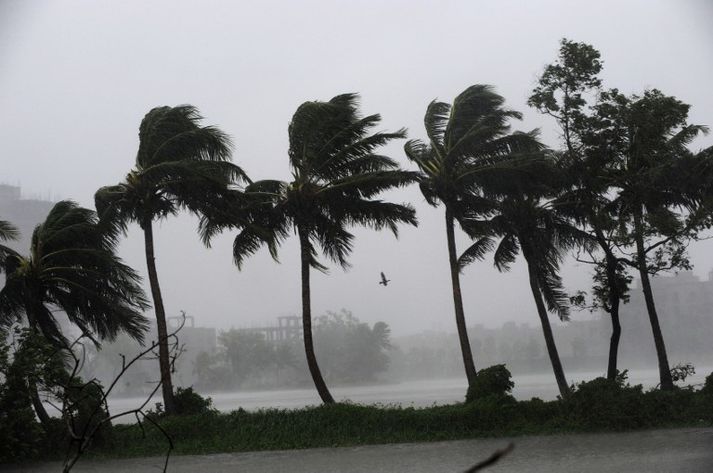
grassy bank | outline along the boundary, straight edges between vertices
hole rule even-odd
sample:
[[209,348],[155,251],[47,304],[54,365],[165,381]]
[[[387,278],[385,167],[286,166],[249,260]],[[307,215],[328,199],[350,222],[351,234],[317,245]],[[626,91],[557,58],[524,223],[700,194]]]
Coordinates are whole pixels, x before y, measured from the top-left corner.
[[[517,401],[507,393],[512,389],[509,373],[502,365],[482,370],[470,394],[471,402],[423,408],[338,404],[292,410],[271,409],[252,412],[240,410],[225,414],[211,408],[210,402],[189,389],[176,391],[178,411],[191,414],[166,417],[156,413],[151,416],[170,436],[174,446],[173,454],[205,454],[209,453],[347,446],[370,444],[450,440],[483,437],[581,432],[618,431],[672,427],[713,426],[713,374],[707,378],[703,389],[679,388],[669,391],[644,391],[641,386],[627,386],[623,378],[614,383],[601,378],[578,385],[565,400],[545,401],[536,399]],[[122,457],[164,455],[168,448],[168,441],[159,428],[147,421],[142,424],[106,426],[95,439],[87,457]],[[0,463],[44,459],[60,459],[67,450],[68,440],[63,421],[56,419],[56,432],[52,435],[44,432],[29,419],[17,425],[19,434],[3,433],[8,440],[0,445]]]
[[[235,411],[229,414],[208,413],[159,419],[160,424],[173,438],[176,454],[198,454],[279,449],[293,449],[387,443],[448,440],[481,437],[570,432],[614,431],[654,428],[713,425],[713,406],[702,393],[684,389],[668,392],[654,391],[643,393],[640,388],[615,388],[602,384],[576,391],[570,400],[545,402],[536,399],[518,402],[509,396],[491,396],[466,404],[417,408],[340,404],[295,410],[264,410],[256,412]],[[94,452],[101,456],[139,456],[164,454],[168,442],[154,426],[146,425],[145,438],[137,425],[114,426],[111,446]]]

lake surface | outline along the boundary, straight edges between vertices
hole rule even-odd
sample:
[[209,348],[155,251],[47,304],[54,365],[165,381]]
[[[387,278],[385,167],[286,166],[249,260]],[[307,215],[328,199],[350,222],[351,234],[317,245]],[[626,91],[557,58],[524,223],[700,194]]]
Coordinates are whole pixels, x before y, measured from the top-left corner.
[[[467,382],[464,378],[409,381],[399,383],[363,386],[345,386],[329,387],[336,401],[348,401],[361,404],[399,404],[403,406],[423,407],[438,404],[446,404],[463,401]],[[241,408],[247,410],[255,410],[265,408],[274,408],[291,409],[320,404],[320,400],[314,388],[256,391],[238,391],[226,393],[204,393],[213,399],[214,406],[220,411],[227,412]],[[515,383],[513,395],[520,400],[538,397],[544,400],[554,400],[558,394],[553,374],[531,374],[512,376]],[[658,385],[658,372],[655,368],[649,370],[633,370],[629,372],[629,383],[634,384],[642,384],[646,389]],[[146,399],[145,398],[110,398],[109,405],[112,414],[135,407]],[[700,384],[704,382],[705,376],[713,371],[713,367],[700,367],[695,374],[686,380],[687,384]],[[601,373],[590,372],[570,373],[567,381],[575,383],[601,376]],[[149,406],[161,401],[160,393],[150,401]],[[130,422],[135,419],[127,417],[125,421]]]

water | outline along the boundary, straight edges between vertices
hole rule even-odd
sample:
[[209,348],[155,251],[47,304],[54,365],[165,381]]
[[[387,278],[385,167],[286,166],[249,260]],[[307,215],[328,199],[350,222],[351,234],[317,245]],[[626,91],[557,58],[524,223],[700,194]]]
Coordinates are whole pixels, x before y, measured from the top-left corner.
[[[399,404],[405,407],[422,407],[459,402],[463,401],[466,389],[466,382],[464,378],[430,380],[408,381],[399,383],[361,386],[346,386],[329,388],[337,401],[348,401],[361,404]],[[315,390],[310,388],[300,389],[256,391],[238,391],[226,393],[204,393],[212,398],[214,407],[223,412],[227,412],[239,409],[254,410],[265,408],[293,409],[320,404],[320,400]],[[530,374],[513,376],[515,384],[513,395],[520,400],[538,397],[544,400],[556,399],[558,393],[553,374]],[[646,389],[658,385],[658,372],[655,368],[648,370],[633,370],[629,372],[629,380],[631,384],[642,384]],[[134,408],[146,399],[145,398],[110,398],[109,405],[112,414]],[[603,374],[596,372],[570,373],[568,381],[574,383],[592,379]],[[697,373],[686,380],[687,384],[701,384],[713,368],[697,368]],[[161,401],[160,392],[150,401],[149,406]],[[134,417],[117,418],[117,422],[134,422]]]

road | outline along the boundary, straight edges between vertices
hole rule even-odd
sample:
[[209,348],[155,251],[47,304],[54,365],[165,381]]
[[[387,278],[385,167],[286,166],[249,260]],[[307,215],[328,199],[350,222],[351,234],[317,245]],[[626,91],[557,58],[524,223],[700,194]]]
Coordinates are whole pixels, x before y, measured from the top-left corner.
[[[510,439],[482,439],[458,441],[367,446],[344,448],[327,448],[291,451],[258,452],[196,456],[175,456],[170,459],[169,473],[198,473],[229,472],[262,473],[272,472],[309,473],[325,472],[354,473],[452,473],[461,472],[512,441],[516,449],[486,472],[529,473],[602,473],[670,473],[674,472],[713,473],[713,428],[689,428],[608,434],[585,434],[517,437]],[[73,471],[111,473],[155,473],[161,470],[164,458],[152,457],[121,460],[79,462]],[[28,466],[3,468],[6,473],[56,473],[62,471],[59,463],[46,463]]]

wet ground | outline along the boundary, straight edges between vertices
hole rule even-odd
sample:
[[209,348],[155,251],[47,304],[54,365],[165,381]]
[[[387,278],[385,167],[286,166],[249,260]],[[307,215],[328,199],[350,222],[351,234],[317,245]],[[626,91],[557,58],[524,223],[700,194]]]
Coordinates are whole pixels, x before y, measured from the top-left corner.
[[[497,464],[484,471],[490,472],[525,473],[602,473],[671,473],[676,472],[713,473],[713,428],[690,428],[607,434],[589,434],[538,436],[425,443],[284,451],[171,457],[168,472],[181,473],[243,472],[250,473],[285,472],[296,473],[336,472],[344,473],[460,473],[513,441],[515,449]],[[158,457],[121,460],[79,462],[73,472],[129,473],[153,473],[161,471],[164,459]],[[62,470],[57,462],[17,468],[2,469],[8,473],[56,473]]]

